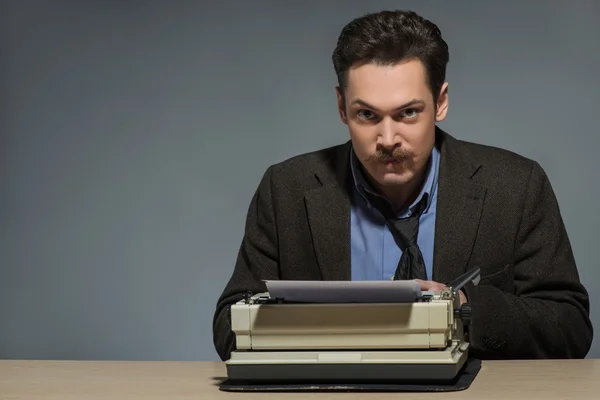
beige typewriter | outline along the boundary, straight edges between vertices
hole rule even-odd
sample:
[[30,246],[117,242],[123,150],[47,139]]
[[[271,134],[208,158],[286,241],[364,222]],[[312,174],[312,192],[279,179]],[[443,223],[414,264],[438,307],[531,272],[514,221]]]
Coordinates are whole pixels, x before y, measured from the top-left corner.
[[466,274],[447,285],[449,289],[437,292],[421,292],[414,281],[366,282],[301,282],[269,281],[274,288],[287,285],[280,294],[273,291],[248,296],[231,307],[231,326],[236,338],[236,348],[226,363],[229,379],[249,381],[380,381],[406,379],[414,381],[451,380],[458,374],[468,357],[469,345],[463,334],[463,326],[469,323],[471,306],[467,303],[461,306],[458,292],[465,284],[472,282],[476,285],[479,281],[479,268]]

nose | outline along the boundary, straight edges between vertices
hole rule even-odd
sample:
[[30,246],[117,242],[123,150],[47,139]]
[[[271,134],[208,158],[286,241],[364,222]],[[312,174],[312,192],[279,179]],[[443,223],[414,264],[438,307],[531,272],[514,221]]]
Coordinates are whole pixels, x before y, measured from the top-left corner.
[[397,144],[397,138],[395,126],[394,121],[388,118],[386,118],[381,121],[380,136],[380,141],[383,146],[387,148],[394,148]]

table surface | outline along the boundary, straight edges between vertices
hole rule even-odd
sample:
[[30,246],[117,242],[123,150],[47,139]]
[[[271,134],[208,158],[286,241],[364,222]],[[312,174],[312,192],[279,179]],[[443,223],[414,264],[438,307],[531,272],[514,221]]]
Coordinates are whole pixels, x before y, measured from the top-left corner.
[[144,362],[0,360],[0,399],[42,399],[46,400],[131,399],[209,400],[216,399],[279,399],[283,397],[296,400],[305,399],[417,399],[529,399],[600,399],[600,359],[578,360],[504,361],[484,361],[481,370],[469,389],[456,392],[429,393],[231,393],[218,391],[218,383],[226,376],[225,365],[219,362]]

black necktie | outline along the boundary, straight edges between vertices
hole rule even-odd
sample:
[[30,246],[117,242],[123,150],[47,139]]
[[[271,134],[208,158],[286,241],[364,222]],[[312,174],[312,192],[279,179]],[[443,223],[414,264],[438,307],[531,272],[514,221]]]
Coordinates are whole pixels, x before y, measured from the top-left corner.
[[425,262],[417,241],[419,233],[419,219],[427,204],[427,193],[425,193],[417,205],[415,206],[413,215],[406,218],[396,218],[391,211],[390,207],[380,201],[373,199],[376,206],[386,219],[387,225],[395,240],[397,245],[402,249],[402,254],[393,278],[395,280],[418,279],[427,280],[427,272],[425,269]]
[[419,227],[419,220],[427,205],[428,193],[424,193],[420,201],[414,206],[414,211],[410,217],[402,218],[397,218],[393,212],[389,204],[379,197],[371,194],[368,195],[370,201],[380,212],[386,220],[387,225],[394,238],[396,243],[403,252],[396,269],[393,280],[409,280],[416,279],[427,280],[427,276],[424,259],[417,242]]
[[387,218],[387,224],[396,242],[403,252],[395,272],[393,280],[405,280],[418,279],[427,280],[427,275],[423,256],[417,242],[419,227],[419,220],[421,215],[426,207],[427,201],[427,193],[425,193],[421,200],[416,206],[413,213],[410,217],[397,219],[398,218]]

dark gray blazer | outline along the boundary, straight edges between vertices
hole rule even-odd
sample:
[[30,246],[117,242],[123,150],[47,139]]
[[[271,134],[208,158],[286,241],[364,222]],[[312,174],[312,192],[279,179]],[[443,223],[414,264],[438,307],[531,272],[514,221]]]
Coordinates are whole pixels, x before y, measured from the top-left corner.
[[[584,358],[592,344],[593,330],[589,317],[589,296],[581,284],[570,244],[550,182],[538,163],[505,150],[458,140],[437,128],[437,142],[441,152],[434,252],[433,281],[448,282],[472,268],[480,267],[482,279],[479,285],[465,288],[466,295],[472,306],[472,321],[467,332],[473,356],[483,359],[562,358]],[[256,293],[267,291],[261,280],[347,280],[351,279],[350,254],[350,195],[349,152],[352,144],[348,143],[295,157],[267,169],[250,204],[243,238],[233,273],[217,303],[213,324],[214,345],[222,360],[227,360],[236,345],[230,328],[229,307],[248,291]]]

